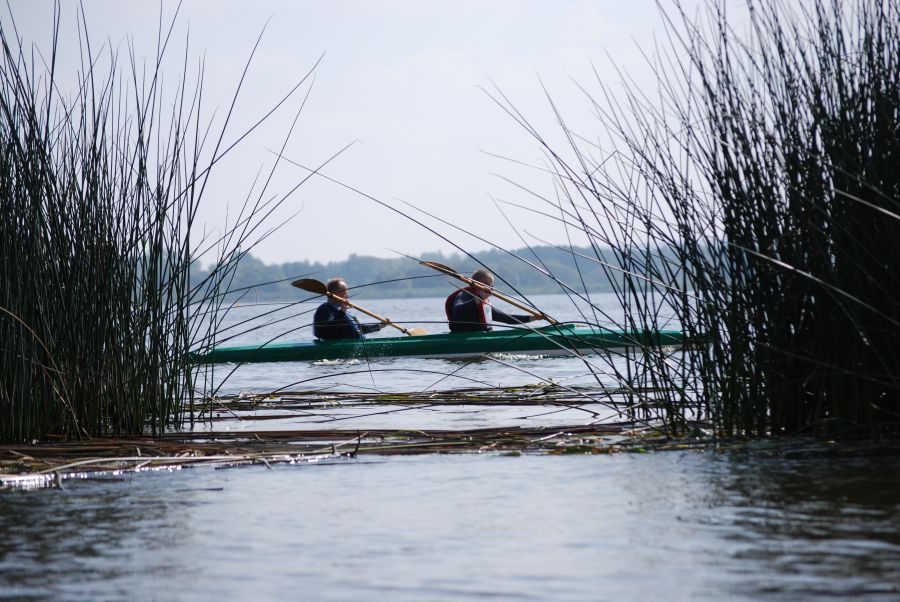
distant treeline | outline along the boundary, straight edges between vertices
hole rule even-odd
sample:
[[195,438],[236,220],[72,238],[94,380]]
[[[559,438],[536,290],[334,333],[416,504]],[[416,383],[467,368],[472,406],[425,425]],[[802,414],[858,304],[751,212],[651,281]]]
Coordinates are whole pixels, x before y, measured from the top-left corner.
[[[244,295],[247,301],[295,300],[300,292],[289,284],[294,279],[308,277],[324,281],[339,276],[345,278],[357,297],[376,298],[425,297],[446,295],[452,290],[449,277],[422,266],[415,260],[403,257],[386,259],[352,254],[347,260],[325,263],[307,261],[267,264],[249,254],[242,259],[229,289]],[[498,281],[497,285],[505,290],[515,289],[527,294],[554,293],[561,292],[560,285],[537,269],[504,251],[491,250],[473,254],[477,261],[460,254],[444,255],[438,252],[425,255],[420,259],[440,262],[468,275],[483,264],[505,282]],[[603,265],[595,259],[596,255],[590,248],[575,248],[571,251],[545,246],[512,251],[517,255],[547,270],[559,280],[576,289],[597,292],[610,290],[610,282]],[[200,282],[207,271],[195,266],[191,281]]]

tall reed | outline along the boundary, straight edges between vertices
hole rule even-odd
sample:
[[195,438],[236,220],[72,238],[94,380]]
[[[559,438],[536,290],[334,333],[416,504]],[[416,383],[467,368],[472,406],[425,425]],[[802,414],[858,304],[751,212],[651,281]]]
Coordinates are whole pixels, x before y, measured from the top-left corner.
[[[631,328],[659,328],[673,315],[687,334],[707,341],[676,358],[649,347],[644,353],[644,376],[661,387],[665,419],[676,427],[684,417],[678,405],[690,397],[710,416],[720,435],[840,434],[876,436],[900,431],[900,195],[900,4],[897,0],[817,1],[794,10],[778,0],[752,0],[741,14],[726,14],[726,3],[709,3],[703,19],[693,20],[677,9],[668,12],[669,44],[655,59],[660,95],[650,98],[631,85],[618,95],[600,81],[601,94],[587,94],[604,128],[612,134],[613,148],[597,148],[566,128],[562,115],[557,115],[569,146],[551,145],[502,97],[497,99],[543,146],[557,178],[558,199],[544,199],[556,218],[592,241],[595,259],[617,276],[619,301]],[[728,23],[733,16],[747,28],[738,35]],[[585,286],[566,287],[584,296]]]
[[[190,349],[210,343],[217,324],[202,311],[221,303],[222,295],[261,218],[259,205],[249,210],[218,242],[192,239],[194,222],[208,176],[223,153],[224,125],[216,147],[209,151],[204,145],[216,140],[201,119],[202,76],[191,84],[186,71],[173,90],[163,90],[160,66],[172,29],[160,31],[159,56],[147,72],[132,53],[123,75],[113,49],[92,53],[83,22],[79,21],[83,72],[71,97],[59,89],[56,60],[59,50],[59,12],[54,40],[43,64],[28,47],[21,46],[4,21],[0,28],[0,210],[0,404],[0,441],[24,441],[53,435],[70,438],[107,434],[157,432],[181,423],[195,395],[197,371],[190,361]],[[219,249],[215,267],[202,282],[189,282],[189,272],[201,244]]]

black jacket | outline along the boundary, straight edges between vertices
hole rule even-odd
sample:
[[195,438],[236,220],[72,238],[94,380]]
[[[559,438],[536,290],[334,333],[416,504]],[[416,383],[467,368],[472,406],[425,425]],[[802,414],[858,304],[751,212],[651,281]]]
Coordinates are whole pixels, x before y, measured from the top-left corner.
[[489,302],[477,296],[475,287],[470,286],[456,291],[449,296],[445,303],[445,310],[451,332],[468,332],[491,331],[490,321],[494,321],[509,324],[519,324],[531,321],[535,318],[529,315],[511,315],[492,307]]
[[354,316],[350,315],[341,307],[326,302],[319,306],[314,314],[313,323],[314,336],[319,339],[326,340],[351,339],[364,339],[364,334],[379,331],[385,324],[360,324]]

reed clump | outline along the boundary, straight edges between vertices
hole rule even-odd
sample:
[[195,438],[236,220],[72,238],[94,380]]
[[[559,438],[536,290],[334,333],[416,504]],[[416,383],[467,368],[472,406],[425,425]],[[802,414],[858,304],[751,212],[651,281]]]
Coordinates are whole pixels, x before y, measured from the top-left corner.
[[154,148],[158,128],[176,124],[159,123],[153,87],[131,112],[124,107],[129,90],[119,88],[114,74],[83,73],[77,95],[71,100],[60,98],[52,72],[40,73],[3,29],[3,55],[0,67],[0,211],[4,217],[0,225],[0,312],[0,375],[0,440],[19,441],[55,434],[73,438],[102,433],[141,433],[147,420],[158,431],[179,412],[177,400],[192,386],[182,363],[189,343],[187,310],[189,253],[186,241],[194,208],[190,187],[197,176],[183,152],[183,131],[172,132],[161,148]]
[[[205,319],[204,311],[217,305],[257,223],[251,210],[218,241],[192,239],[193,226],[206,181],[224,150],[203,148],[216,137],[201,120],[202,77],[192,84],[185,73],[171,90],[163,90],[160,65],[171,31],[160,30],[159,54],[148,68],[132,52],[123,72],[113,49],[91,50],[82,21],[81,68],[72,96],[64,95],[57,70],[59,13],[52,48],[42,53],[21,45],[6,21],[0,26],[0,233],[0,441],[17,442],[56,436],[73,439],[96,435],[158,433],[181,423],[197,393],[197,370],[191,363],[189,350],[210,343],[217,321]],[[202,282],[190,282],[191,266],[203,245],[218,249],[218,257]]]
[[[650,98],[632,86],[617,94],[600,82],[601,94],[588,93],[592,106],[612,138],[612,148],[600,148],[568,130],[558,114],[569,147],[553,146],[536,134],[556,175],[559,199],[546,200],[558,220],[592,241],[593,260],[607,267],[629,327],[655,329],[673,321],[706,344],[684,350],[677,361],[649,349],[645,355],[646,377],[665,391],[672,408],[664,416],[675,425],[684,418],[678,409],[685,396],[696,398],[722,436],[809,434],[877,437],[900,433],[900,168],[900,1],[868,0],[851,3],[827,0],[791,7],[775,0],[753,0],[741,9],[711,2],[699,21],[675,9],[668,12],[669,39],[654,61],[660,95]],[[503,100],[512,115],[533,133],[533,128]],[[563,285],[583,297],[588,286]],[[729,24],[742,23],[740,34]]]

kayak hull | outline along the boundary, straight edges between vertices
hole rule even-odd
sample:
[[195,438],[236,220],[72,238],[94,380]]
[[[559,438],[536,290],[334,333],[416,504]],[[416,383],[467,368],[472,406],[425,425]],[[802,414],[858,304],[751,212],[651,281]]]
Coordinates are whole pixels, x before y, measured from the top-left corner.
[[367,359],[385,357],[435,358],[444,359],[470,359],[492,354],[515,354],[549,356],[573,355],[604,351],[622,351],[629,348],[668,346],[681,346],[684,341],[682,332],[671,330],[641,332],[552,326],[537,330],[516,329],[470,333],[457,333],[350,340],[285,343],[216,348],[207,353],[196,355],[197,362],[205,364],[226,362],[243,363]]

